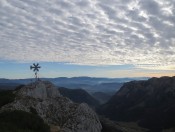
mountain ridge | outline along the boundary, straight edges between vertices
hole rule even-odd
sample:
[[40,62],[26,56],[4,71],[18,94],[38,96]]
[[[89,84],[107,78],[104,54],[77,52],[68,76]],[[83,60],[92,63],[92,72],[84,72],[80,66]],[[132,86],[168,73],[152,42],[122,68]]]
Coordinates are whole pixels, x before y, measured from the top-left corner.
[[[126,78],[128,77],[124,78],[107,78],[103,77],[105,78],[91,77],[57,77],[55,78],[39,78],[42,80],[47,80],[52,82],[53,83],[52,81],[56,81],[56,80],[60,81],[58,80],[64,81],[66,80],[70,82],[72,80],[85,81],[83,80],[88,81],[94,81],[98,82],[99,81],[104,82],[102,81],[107,82],[126,82],[134,80],[146,80],[150,78],[148,77],[140,77]],[[31,81],[35,81],[35,78],[18,79],[12,79],[0,78],[0,83],[3,83],[8,82],[6,83],[13,82],[20,82],[27,83],[31,83]]]
[[175,126],[175,112],[174,114],[175,108],[175,77],[163,77],[159,78],[152,78],[146,81],[133,81],[125,83],[117,93],[105,104],[101,106],[98,110],[99,113],[113,120],[120,121],[131,121],[138,122],[139,125],[143,127],[148,128],[153,131],[160,131],[164,129],[167,129]]
[[58,89],[63,96],[67,97],[73,101],[77,103],[86,103],[90,106],[94,108],[100,105],[100,102],[84,90],[82,89],[70,89],[61,87],[59,88]]

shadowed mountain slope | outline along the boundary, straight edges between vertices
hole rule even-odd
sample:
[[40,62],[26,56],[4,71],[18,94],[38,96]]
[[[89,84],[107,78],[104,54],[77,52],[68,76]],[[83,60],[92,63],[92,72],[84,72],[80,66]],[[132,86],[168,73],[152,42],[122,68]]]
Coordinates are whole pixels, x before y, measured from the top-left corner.
[[163,77],[159,78],[152,78],[147,81],[132,81],[124,84],[122,88],[105,104],[101,106],[98,110],[99,113],[108,117],[113,120],[120,121],[138,122],[139,125],[150,129],[153,131],[162,131],[160,130],[171,128],[175,126],[175,77]]
[[88,93],[86,91],[82,89],[73,89],[63,88],[59,88],[60,93],[64,96],[67,97],[73,101],[77,103],[86,103],[91,106],[94,107],[98,106],[100,104],[99,101],[98,101],[95,99]]
[[103,104],[107,102],[113,95],[109,94],[111,93],[100,92],[96,92],[91,95],[95,98],[95,99],[100,101],[101,104]]

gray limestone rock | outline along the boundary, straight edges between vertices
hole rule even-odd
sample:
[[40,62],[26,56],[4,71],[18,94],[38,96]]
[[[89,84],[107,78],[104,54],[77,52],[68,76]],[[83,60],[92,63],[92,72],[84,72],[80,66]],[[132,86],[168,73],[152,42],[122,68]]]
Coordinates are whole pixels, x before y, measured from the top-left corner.
[[35,110],[38,115],[47,123],[51,125],[58,126],[60,132],[101,132],[102,127],[97,115],[96,114],[87,104],[81,103],[83,104],[78,104],[73,102],[67,98],[62,96],[59,92],[57,88],[51,83],[46,81],[37,81],[39,82],[32,83],[27,85],[20,89],[20,90],[16,91],[17,97],[15,101],[2,107],[2,108],[0,112],[7,110],[22,110],[28,112],[32,112],[32,110]]
[[23,96],[30,96],[30,97],[43,99],[50,98],[60,97],[61,96],[58,90],[51,82],[47,81],[36,81],[38,82],[31,83],[27,85],[18,91],[18,95]]

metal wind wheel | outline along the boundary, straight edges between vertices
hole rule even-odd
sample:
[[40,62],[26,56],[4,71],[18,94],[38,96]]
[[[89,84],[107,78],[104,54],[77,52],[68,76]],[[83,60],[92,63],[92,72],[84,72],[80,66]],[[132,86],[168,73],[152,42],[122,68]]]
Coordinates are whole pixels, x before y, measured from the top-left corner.
[[41,66],[39,66],[39,63],[35,64],[34,62],[33,65],[30,66],[30,69],[34,71],[32,72],[36,72],[35,73],[36,80],[38,78],[37,73],[38,71],[39,73],[39,68],[40,70]]
[[39,66],[39,63],[35,64],[34,62],[32,66],[30,66],[31,71],[33,69],[34,72],[39,72],[39,68],[41,68],[41,66]]

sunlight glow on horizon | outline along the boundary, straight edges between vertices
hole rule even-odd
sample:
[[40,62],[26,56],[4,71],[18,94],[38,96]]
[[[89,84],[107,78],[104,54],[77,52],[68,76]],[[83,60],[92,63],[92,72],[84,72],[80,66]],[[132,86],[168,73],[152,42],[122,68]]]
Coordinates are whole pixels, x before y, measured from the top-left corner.
[[[78,65],[59,63],[44,63],[40,62],[41,68],[39,73],[39,77],[42,78],[47,78],[66,77],[78,77],[82,76],[95,77],[115,78],[136,77],[153,77],[170,76],[174,76],[175,70],[173,70],[171,66],[170,69],[160,68],[156,69],[156,67],[147,69],[142,67],[136,67],[132,65],[126,65],[106,66],[92,66]],[[0,73],[0,78],[17,79],[29,78],[33,78],[34,77],[34,73],[29,68],[32,63],[13,63],[8,62],[4,63],[0,63],[0,68],[1,66]]]

